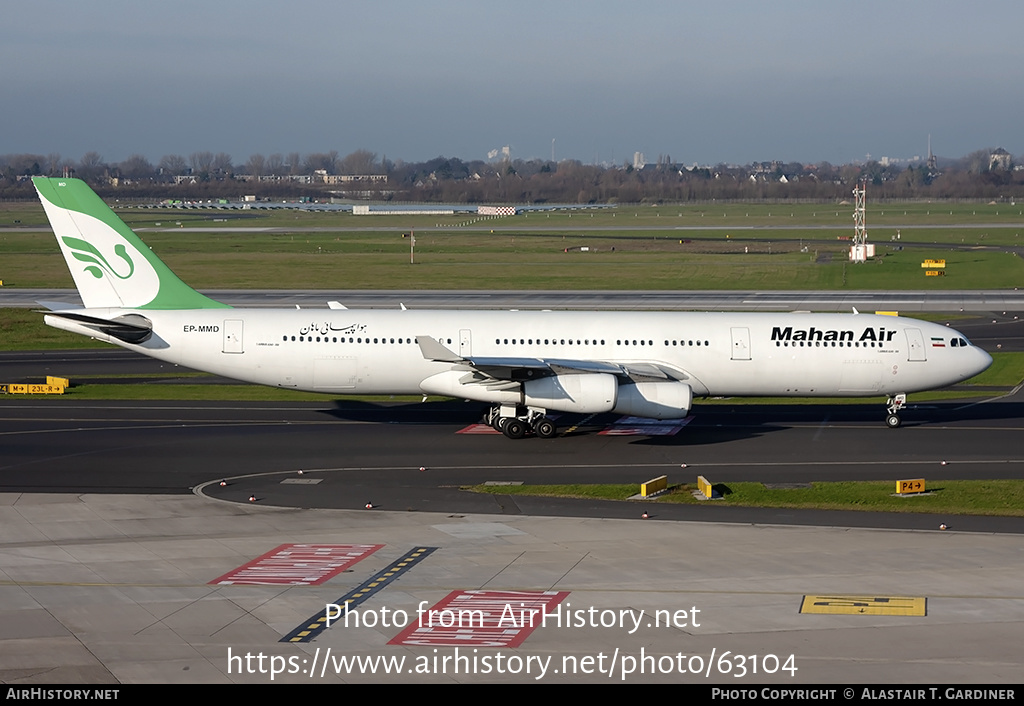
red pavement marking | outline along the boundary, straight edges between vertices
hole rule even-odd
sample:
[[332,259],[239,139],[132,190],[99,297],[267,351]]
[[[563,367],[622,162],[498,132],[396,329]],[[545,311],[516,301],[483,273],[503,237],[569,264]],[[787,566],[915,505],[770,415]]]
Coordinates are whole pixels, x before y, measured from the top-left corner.
[[340,544],[285,544],[209,582],[209,585],[319,585],[383,547],[385,545]]
[[618,435],[627,436],[636,435],[659,436],[671,436],[676,434],[690,422],[695,417],[689,416],[683,419],[659,420],[631,417],[623,417],[615,422],[610,426],[601,431],[598,435]]
[[458,434],[501,435],[501,432],[494,429],[489,425],[481,423],[475,423],[477,424],[472,424],[456,432]]
[[[454,591],[421,614],[412,615],[408,626],[387,644],[394,645],[467,646],[484,647],[518,647],[536,628],[541,626],[543,613],[550,612],[568,596],[570,592],[505,591],[481,590],[477,591]],[[551,617],[548,623],[554,625],[555,618]]]

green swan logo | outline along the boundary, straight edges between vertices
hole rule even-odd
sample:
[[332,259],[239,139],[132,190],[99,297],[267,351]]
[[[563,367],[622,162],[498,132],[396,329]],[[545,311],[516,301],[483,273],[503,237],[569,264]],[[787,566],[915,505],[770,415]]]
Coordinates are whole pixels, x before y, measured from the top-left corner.
[[102,254],[90,243],[82,239],[68,236],[62,236],[63,241],[67,247],[71,249],[74,258],[83,262],[90,263],[84,269],[97,278],[102,278],[104,272],[121,280],[126,280],[130,278],[136,269],[123,244],[117,244],[114,248],[114,253],[128,265],[128,273],[123,275],[117,272]]

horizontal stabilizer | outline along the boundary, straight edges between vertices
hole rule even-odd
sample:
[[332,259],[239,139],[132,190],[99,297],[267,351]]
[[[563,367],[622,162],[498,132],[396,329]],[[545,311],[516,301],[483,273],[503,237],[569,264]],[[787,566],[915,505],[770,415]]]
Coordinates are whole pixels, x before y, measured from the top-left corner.
[[109,319],[105,319],[69,311],[48,312],[47,315],[76,322],[99,333],[115,338],[126,343],[137,344],[143,343],[152,336],[152,324],[150,320],[137,314],[129,314]]

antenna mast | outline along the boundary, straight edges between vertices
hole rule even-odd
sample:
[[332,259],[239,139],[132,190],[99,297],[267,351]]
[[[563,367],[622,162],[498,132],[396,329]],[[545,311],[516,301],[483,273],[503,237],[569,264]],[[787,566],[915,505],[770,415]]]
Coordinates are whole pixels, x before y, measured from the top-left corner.
[[874,245],[867,242],[867,234],[865,222],[866,200],[866,181],[862,181],[853,191],[855,198],[855,210],[853,215],[855,226],[855,232],[852,245],[850,249],[850,260],[856,263],[865,262],[867,258],[874,256]]

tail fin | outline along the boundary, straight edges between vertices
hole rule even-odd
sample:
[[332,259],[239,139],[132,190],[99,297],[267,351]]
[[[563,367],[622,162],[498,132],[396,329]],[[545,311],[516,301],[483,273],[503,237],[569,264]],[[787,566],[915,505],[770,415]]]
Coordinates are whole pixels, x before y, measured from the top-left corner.
[[83,181],[75,179],[34,177],[33,182],[84,304],[88,308],[178,309],[231,308],[199,293],[181,281]]

